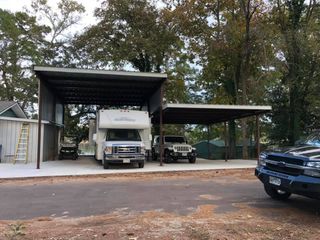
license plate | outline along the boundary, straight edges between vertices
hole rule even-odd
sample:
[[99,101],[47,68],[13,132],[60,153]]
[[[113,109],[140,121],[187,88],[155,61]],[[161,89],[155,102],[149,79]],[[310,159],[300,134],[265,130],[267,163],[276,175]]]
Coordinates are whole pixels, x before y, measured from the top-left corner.
[[130,159],[123,159],[123,163],[130,163]]
[[182,153],[182,156],[187,156],[187,153]]
[[279,186],[281,185],[281,180],[282,179],[278,178],[272,176],[269,176],[269,183],[274,185]]

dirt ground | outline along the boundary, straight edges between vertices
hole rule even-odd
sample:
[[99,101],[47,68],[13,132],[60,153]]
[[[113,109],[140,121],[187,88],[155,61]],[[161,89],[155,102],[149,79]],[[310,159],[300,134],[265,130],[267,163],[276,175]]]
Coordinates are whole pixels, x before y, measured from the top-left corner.
[[[129,240],[152,239],[191,239],[208,240],[255,239],[320,239],[320,230],[319,226],[320,220],[319,213],[310,213],[298,208],[286,207],[286,209],[277,207],[255,208],[248,204],[239,204],[235,203],[236,211],[220,213],[215,211],[216,205],[199,205],[197,209],[186,215],[181,215],[170,212],[159,211],[129,212],[118,210],[106,215],[92,216],[76,218],[58,218],[46,217],[17,221],[0,221],[0,239],[49,239],[53,240],[76,239],[80,240],[91,239],[125,239]],[[133,174],[105,176],[75,177],[47,178],[23,180],[9,180],[1,181],[0,185],[23,184],[29,185],[40,184],[52,184],[64,182],[93,181],[101,181],[107,178],[111,181],[141,181],[159,179],[178,179],[191,178],[210,179],[214,178],[218,179],[229,175],[233,180],[257,181],[253,174],[253,170],[229,170],[167,173],[151,174]],[[209,195],[202,195],[201,197],[209,200],[217,197]]]

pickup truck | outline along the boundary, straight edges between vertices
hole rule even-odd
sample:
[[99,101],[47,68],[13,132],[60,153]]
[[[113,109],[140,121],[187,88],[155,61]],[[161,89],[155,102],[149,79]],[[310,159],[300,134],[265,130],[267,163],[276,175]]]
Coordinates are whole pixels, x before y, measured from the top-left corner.
[[267,151],[260,154],[257,166],[255,170],[255,174],[264,185],[265,192],[273,199],[282,200],[288,199],[292,194],[296,194],[308,197],[320,199],[320,131],[309,136],[303,143],[298,146],[276,151]]

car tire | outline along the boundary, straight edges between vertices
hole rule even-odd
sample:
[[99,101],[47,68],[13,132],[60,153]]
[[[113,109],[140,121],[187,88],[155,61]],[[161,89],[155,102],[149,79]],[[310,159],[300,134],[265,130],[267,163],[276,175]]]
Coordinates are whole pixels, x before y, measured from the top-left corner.
[[139,162],[138,165],[139,168],[144,168],[144,162]]
[[103,165],[104,169],[109,169],[109,163],[105,160],[103,160]]
[[191,157],[193,158],[189,158],[189,163],[194,164],[196,161],[196,157]]
[[58,159],[60,160],[64,159],[63,158],[62,154],[59,154]]
[[283,191],[273,187],[271,185],[267,184],[265,184],[264,187],[265,191],[272,199],[279,200],[287,200],[291,195],[291,193],[289,192]]

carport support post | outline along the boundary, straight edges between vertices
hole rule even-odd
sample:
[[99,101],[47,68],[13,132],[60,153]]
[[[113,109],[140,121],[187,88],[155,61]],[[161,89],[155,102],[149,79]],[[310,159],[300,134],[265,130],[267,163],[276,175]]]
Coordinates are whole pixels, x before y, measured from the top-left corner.
[[42,139],[41,140],[42,131],[41,133],[42,127],[42,93],[41,95],[42,91],[41,92],[42,86],[41,81],[39,78],[38,83],[38,138],[37,155],[37,169],[40,169],[40,165],[41,151],[41,146],[42,146],[41,141]]
[[227,122],[224,122],[224,136],[225,152],[225,160],[227,163],[228,159],[228,141],[227,126]]
[[160,139],[160,166],[163,166],[163,135],[163,93],[164,95],[163,91],[164,85],[163,83],[160,88],[160,102],[159,117],[160,131],[159,135]]
[[260,126],[259,115],[256,115],[256,137],[255,135],[256,144],[257,158],[259,158],[260,152]]
[[208,123],[207,128],[207,149],[208,159],[210,159],[211,152],[210,145],[210,126]]

